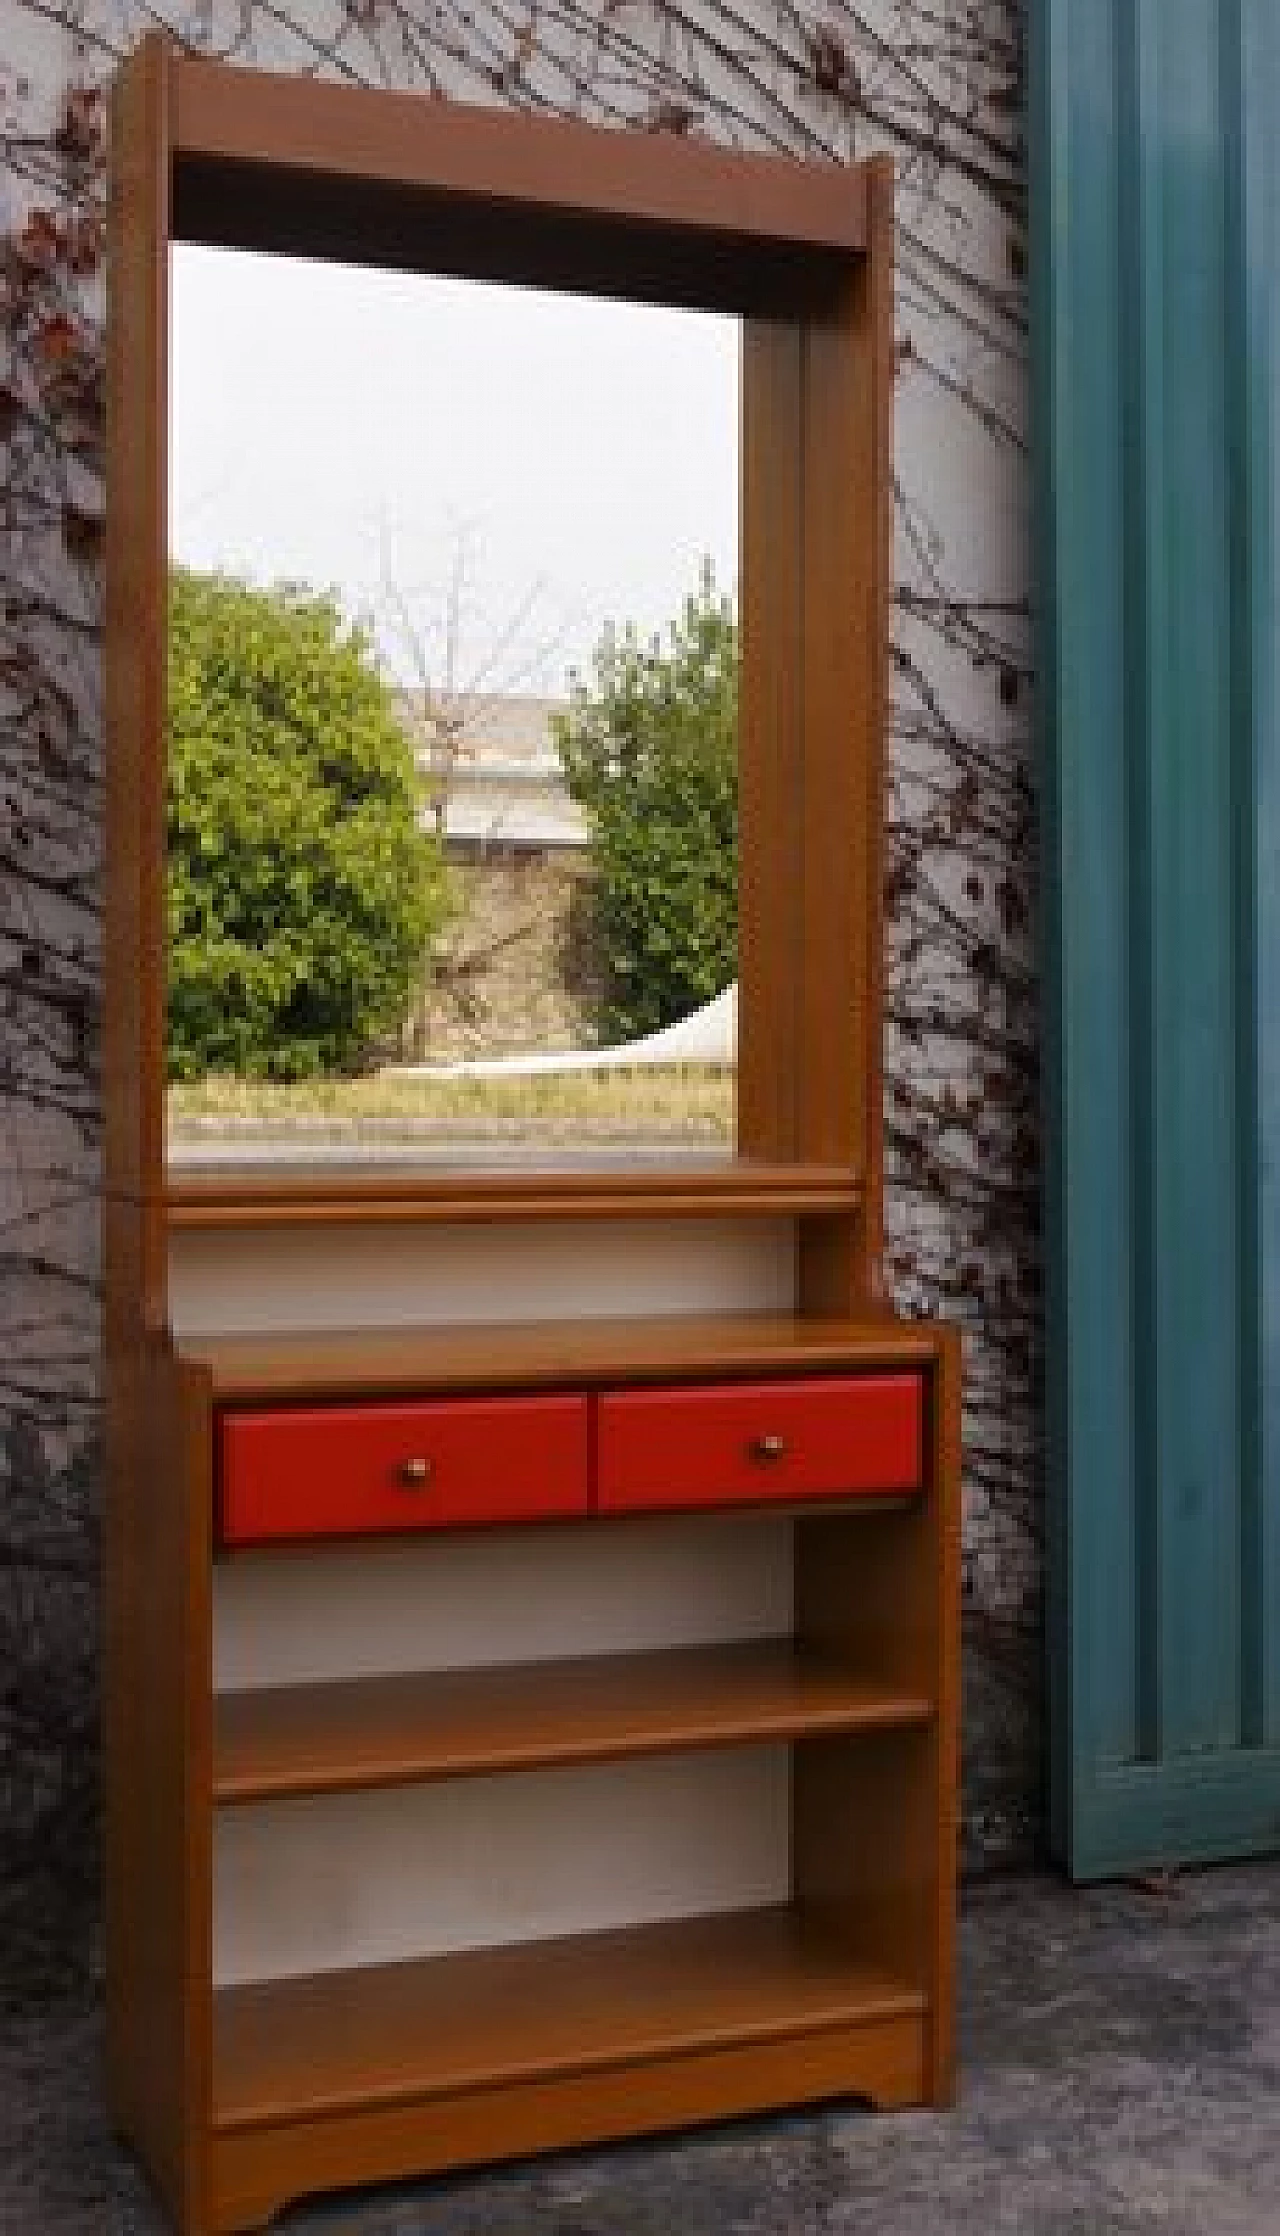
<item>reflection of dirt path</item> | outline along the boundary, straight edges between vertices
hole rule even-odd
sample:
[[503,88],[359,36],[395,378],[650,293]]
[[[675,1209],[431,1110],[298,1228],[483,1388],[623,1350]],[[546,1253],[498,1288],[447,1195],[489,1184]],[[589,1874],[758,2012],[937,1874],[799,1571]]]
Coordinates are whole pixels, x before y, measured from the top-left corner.
[[441,1162],[510,1156],[514,1161],[594,1153],[617,1158],[690,1152],[723,1153],[732,1145],[735,1129],[735,1078],[728,1068],[693,1064],[650,1070],[590,1072],[559,1076],[426,1078],[387,1073],[359,1080],[302,1083],[293,1087],[220,1079],[169,1090],[167,1109],[169,1149],[177,1162],[281,1160],[327,1156],[438,1158]]
[[561,1161],[568,1150],[577,1169],[632,1169],[678,1158],[681,1163],[720,1164],[732,1150],[731,1133],[694,1135],[690,1132],[634,1137],[627,1134],[515,1136],[511,1131],[463,1135],[444,1126],[419,1130],[298,1127],[288,1134],[210,1127],[199,1132],[170,1135],[167,1151],[169,1167],[248,1166],[326,1162],[332,1164],[382,1162],[401,1165],[410,1157],[415,1164],[447,1169],[482,1161],[488,1168],[535,1169]]

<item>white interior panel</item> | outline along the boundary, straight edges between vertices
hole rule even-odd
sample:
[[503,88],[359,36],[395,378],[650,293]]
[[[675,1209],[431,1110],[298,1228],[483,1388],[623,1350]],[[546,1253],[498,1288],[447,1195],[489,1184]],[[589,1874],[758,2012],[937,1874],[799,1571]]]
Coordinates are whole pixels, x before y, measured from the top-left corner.
[[399,1959],[460,1948],[514,1942],[784,1901],[789,1895],[790,1759],[785,1746],[675,1756],[584,1770],[530,1773],[223,1810],[216,1821],[214,1863],[214,1973],[218,1985]]
[[174,1231],[169,1242],[170,1316],[178,1340],[214,1332],[503,1322],[519,1320],[756,1310],[788,1312],[794,1303],[794,1225],[790,1220],[698,1220],[663,1221],[557,1221],[443,1226],[429,1222],[264,1229]]
[[418,1668],[462,1667],[786,1635],[792,1628],[792,1524],[776,1515],[646,1520],[420,1537],[240,1554],[217,1563],[214,1572],[214,1679],[217,1689],[230,1690]]

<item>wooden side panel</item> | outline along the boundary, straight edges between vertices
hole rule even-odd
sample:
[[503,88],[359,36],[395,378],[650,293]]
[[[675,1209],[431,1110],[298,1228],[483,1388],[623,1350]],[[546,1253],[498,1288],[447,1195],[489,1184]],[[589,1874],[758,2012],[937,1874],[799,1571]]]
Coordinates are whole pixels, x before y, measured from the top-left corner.
[[803,474],[804,740],[801,1037],[805,1058],[800,1087],[799,1154],[858,1166],[862,1177],[861,1220],[812,1223],[800,1237],[800,1291],[804,1311],[843,1311],[881,1294],[883,1122],[882,1111],[883,834],[891,556],[892,255],[893,183],[891,163],[878,159],[867,166],[868,254],[851,272],[843,295],[830,311],[810,318],[805,331]]
[[195,1582],[184,1529],[183,1476],[163,1448],[161,1361],[147,1334],[163,1325],[163,1238],[159,1194],[162,1149],[160,939],[162,928],[162,745],[164,674],[165,436],[168,154],[166,54],[160,42],[148,39],[120,72],[113,94],[107,395],[106,689],[103,1064],[104,1130],[104,1358],[103,1695],[107,2073],[113,2117],[140,2148],[175,2215],[186,2212],[188,2081],[181,2045],[190,1948],[185,1927],[191,1866],[186,1847],[188,1588]]
[[870,1516],[803,1519],[796,1535],[796,1626],[805,1643],[833,1653],[864,1678],[919,1690],[935,1711],[928,1731],[854,1746],[837,1739],[808,1741],[796,1749],[794,1863],[797,1900],[843,1929],[853,1945],[927,1990],[931,2016],[929,2095],[938,2105],[950,2101],[954,2086],[954,1991],[959,1742],[960,1355],[956,1331],[937,1330],[938,1358],[930,1387],[929,1478],[926,1503]]
[[163,1325],[162,1222],[158,1208],[163,1166],[163,827],[167,569],[168,61],[162,41],[145,39],[117,80],[113,98],[107,381],[107,461],[105,662],[106,798],[103,1059],[105,1193],[145,1203],[141,1303],[148,1325]]
[[801,795],[803,782],[801,544],[802,336],[795,326],[748,320],[743,335],[741,474],[742,609],[739,732],[739,992],[737,1145],[740,1156],[791,1161],[799,1156],[798,1089],[801,1069],[800,1016],[794,993],[802,965],[801,889],[803,876]]
[[140,2154],[184,2236],[197,2236],[205,2226],[205,2146],[210,2110],[211,1851],[212,1742],[209,1555],[212,1490],[212,1413],[207,1380],[152,1344],[139,1354],[129,1391],[135,1405],[132,1471],[112,1487],[118,1510],[111,1551],[111,1591],[117,1619],[107,1677],[109,1752],[107,1761],[109,1925],[107,1994],[110,2092],[117,2121]]
[[145,39],[121,71],[113,94],[107,397],[106,802],[103,1048],[104,1138],[104,1375],[106,1474],[103,1543],[107,2083],[114,2119],[139,2152],[183,2236],[200,2236],[205,2222],[205,2143],[209,2111],[210,1745],[208,1564],[211,1443],[207,1378],[176,1366],[164,1348],[163,1095],[163,812],[165,700],[169,61],[163,41]]

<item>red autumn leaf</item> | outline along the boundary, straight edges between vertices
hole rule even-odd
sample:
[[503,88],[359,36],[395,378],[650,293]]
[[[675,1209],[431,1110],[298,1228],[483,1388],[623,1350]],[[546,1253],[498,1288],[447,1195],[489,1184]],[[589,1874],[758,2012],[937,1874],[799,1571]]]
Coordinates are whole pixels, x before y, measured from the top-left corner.
[[100,214],[87,210],[77,216],[67,228],[65,245],[68,264],[72,272],[78,276],[87,276],[96,271],[101,263],[105,244],[105,230]]
[[47,272],[55,268],[59,258],[62,243],[57,220],[53,212],[37,209],[29,214],[16,245],[19,259],[28,269]]
[[76,330],[71,320],[64,314],[55,314],[42,322],[36,332],[35,341],[37,352],[45,363],[52,366],[64,365],[75,353],[78,345]]
[[104,105],[101,90],[91,87],[71,88],[66,95],[55,141],[60,152],[84,159],[97,155],[102,150]]

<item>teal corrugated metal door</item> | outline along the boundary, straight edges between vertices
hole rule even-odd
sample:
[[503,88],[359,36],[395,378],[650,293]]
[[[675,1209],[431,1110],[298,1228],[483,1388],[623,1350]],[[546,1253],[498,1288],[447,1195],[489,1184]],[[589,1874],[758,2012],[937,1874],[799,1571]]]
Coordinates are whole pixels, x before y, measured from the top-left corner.
[[1276,733],[1280,240],[1280,7],[1275,0],[1031,0],[1033,221],[1044,721],[1051,1817],[1054,1848],[1079,1877],[1280,1846],[1280,748]]

